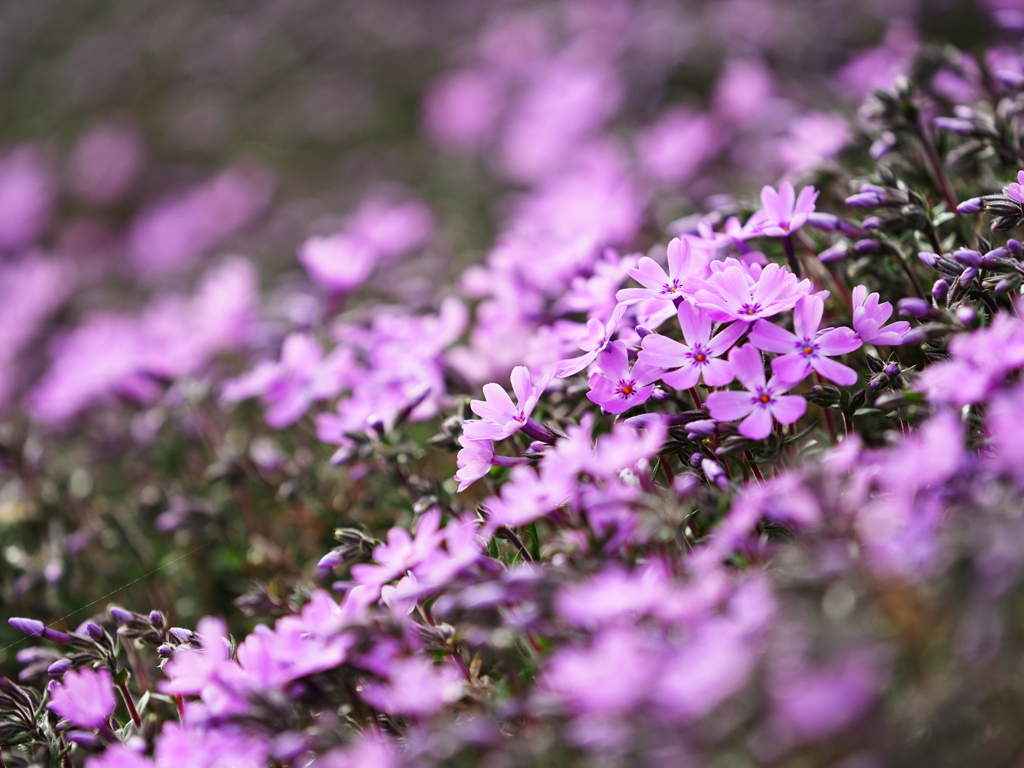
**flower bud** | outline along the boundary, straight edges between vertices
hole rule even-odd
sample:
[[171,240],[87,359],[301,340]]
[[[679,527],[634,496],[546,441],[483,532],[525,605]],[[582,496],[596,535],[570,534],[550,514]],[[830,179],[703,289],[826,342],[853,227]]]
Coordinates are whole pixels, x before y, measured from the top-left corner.
[[999,281],[994,288],[995,292],[1000,293],[1004,293],[1015,290],[1020,287],[1022,283],[1022,279],[1020,275],[1015,274],[1007,277]]
[[863,220],[861,226],[866,230],[874,230],[880,228],[882,225],[882,219],[878,216],[872,216]]
[[86,621],[81,630],[94,641],[99,642],[103,641],[105,637],[105,632],[99,625],[91,621]]
[[907,297],[899,300],[898,305],[898,311],[899,315],[912,317],[920,319],[936,315],[935,311],[928,302],[923,299],[915,297]]
[[33,619],[14,617],[7,620],[10,626],[30,637],[41,637],[44,629],[44,624],[40,621]]
[[839,261],[847,257],[850,250],[849,245],[844,241],[840,241],[819,254],[818,258],[821,263],[831,263]]
[[961,304],[956,311],[956,318],[964,325],[972,325],[975,321],[978,315],[972,306],[965,304]]
[[962,202],[957,205],[957,212],[964,214],[977,214],[982,212],[985,208],[985,203],[983,199],[979,197],[974,197]]
[[959,279],[960,283],[965,285],[975,279],[980,271],[974,267],[969,267],[962,272]]
[[66,671],[72,667],[72,662],[70,659],[62,658],[49,665],[47,669],[47,674],[51,677],[58,678],[62,676]]
[[705,475],[710,482],[714,483],[720,487],[726,487],[728,479],[724,470],[720,465],[708,459],[704,459],[701,463],[701,467]]
[[1017,239],[1009,239],[1006,244],[1006,246],[1010,253],[1016,258],[1020,258],[1024,253],[1024,246]]
[[118,623],[123,625],[132,624],[135,620],[135,615],[131,612],[118,606],[113,606],[108,609],[108,611],[111,617]]
[[920,251],[922,252],[918,252],[918,258],[925,264],[930,267],[935,268],[940,258],[939,254],[931,252]]
[[71,730],[66,733],[66,738],[70,741],[83,747],[90,749],[98,747],[102,744],[101,739],[96,735],[88,731],[75,730]]
[[807,223],[822,231],[835,231],[840,220],[834,215],[816,211],[808,214]]
[[898,364],[893,362],[889,362],[884,368],[883,371],[887,376],[894,377],[900,374],[900,368]]
[[948,295],[950,285],[944,278],[939,278],[933,285],[931,292],[932,296],[938,304],[944,303]]
[[861,255],[876,254],[880,251],[880,244],[875,240],[868,238],[857,241],[853,246],[855,252]]
[[329,570],[339,565],[344,561],[342,555],[337,549],[333,549],[326,554],[317,562],[317,568],[321,570]]
[[157,610],[152,610],[148,617],[151,624],[157,629],[162,629],[165,623],[165,619],[162,613]]
[[845,221],[840,220],[837,225],[837,231],[848,237],[857,238],[861,237],[863,234],[863,230],[855,225]]
[[903,335],[902,342],[905,345],[910,345],[922,343],[926,341],[928,337],[927,333],[923,328],[917,327],[919,328],[912,328]]
[[883,202],[879,195],[869,192],[860,192],[850,196],[845,199],[845,204],[852,207],[865,208],[871,208],[879,206]]
[[960,263],[970,267],[979,267],[981,263],[982,257],[978,251],[967,249],[960,249],[952,254],[953,258]]
[[168,632],[178,640],[183,643],[189,643],[195,636],[194,632],[188,629],[180,627],[171,627]]
[[969,120],[951,117],[936,117],[933,122],[936,128],[962,135],[970,135],[976,132],[976,127],[973,122]]
[[1009,255],[1009,250],[1005,247],[1000,247],[991,250],[984,254],[979,265],[984,268],[992,268],[997,266],[999,260],[1006,259]]

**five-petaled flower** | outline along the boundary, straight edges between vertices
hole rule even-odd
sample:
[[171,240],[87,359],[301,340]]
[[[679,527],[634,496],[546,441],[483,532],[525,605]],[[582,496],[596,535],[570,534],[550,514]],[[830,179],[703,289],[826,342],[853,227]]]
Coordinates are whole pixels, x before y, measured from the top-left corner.
[[706,386],[725,386],[733,380],[732,369],[727,361],[720,359],[749,327],[746,323],[734,322],[712,337],[712,322],[707,312],[684,301],[677,312],[685,343],[680,343],[661,334],[652,334],[644,337],[637,362],[656,370],[655,375],[674,389],[690,389],[702,377]]
[[801,298],[797,303],[793,315],[795,334],[762,319],[756,323],[751,331],[750,342],[759,349],[781,355],[772,361],[773,371],[785,380],[796,382],[803,379],[812,369],[822,376],[842,386],[848,386],[856,383],[857,373],[851,368],[829,358],[833,356],[849,353],[860,347],[862,342],[850,328],[819,329],[823,311],[823,300],[817,296],[812,295]]
[[707,404],[712,418],[718,421],[731,421],[743,419],[738,427],[740,434],[751,439],[759,440],[767,437],[772,431],[773,418],[781,424],[790,424],[799,420],[806,410],[806,401],[800,396],[783,394],[793,386],[793,382],[784,381],[777,374],[767,381],[760,352],[751,344],[733,349],[729,356],[729,361],[738,380],[746,387],[746,391],[718,391],[708,395]]

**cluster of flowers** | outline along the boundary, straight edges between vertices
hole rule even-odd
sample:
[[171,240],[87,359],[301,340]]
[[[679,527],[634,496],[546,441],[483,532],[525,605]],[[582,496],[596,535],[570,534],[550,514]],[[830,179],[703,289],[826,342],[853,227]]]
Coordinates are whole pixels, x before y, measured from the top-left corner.
[[[924,726],[945,720],[959,726],[1002,702],[987,749],[994,763],[1021,748],[1012,724],[1024,694],[1014,675],[1021,621],[1010,608],[1024,586],[1017,548],[1024,443],[1013,426],[1023,404],[1024,332],[1019,303],[1024,247],[978,236],[972,215],[992,214],[993,239],[1009,228],[1007,205],[1021,203],[1018,185],[957,205],[956,190],[997,189],[1020,166],[998,150],[1005,131],[981,140],[938,114],[951,97],[1011,118],[1024,110],[1021,53],[998,49],[972,68],[951,54],[871,100],[864,122],[874,164],[798,187],[788,180],[762,189],[759,207],[722,199],[714,212],[671,224],[673,239],[641,256],[615,250],[641,240],[648,209],[666,186],[693,179],[724,149],[724,128],[740,147],[759,110],[739,107],[752,68],[724,74],[709,115],[670,112],[618,144],[609,127],[631,96],[621,66],[638,54],[640,41],[616,41],[622,20],[638,3],[603,3],[607,15],[520,11],[504,17],[427,99],[427,130],[453,151],[494,152],[499,177],[525,185],[485,263],[464,270],[459,293],[422,310],[387,304],[337,310],[368,285],[375,268],[421,248],[434,233],[435,215],[418,200],[374,198],[345,219],[336,234],[306,240],[298,259],[327,300],[268,309],[292,320],[281,333],[254,321],[255,273],[246,261],[232,261],[210,274],[191,298],[166,297],[138,315],[97,316],[64,339],[52,366],[28,396],[37,421],[65,422],[113,393],[154,404],[190,376],[219,382],[209,410],[241,420],[241,401],[259,397],[272,435],[314,433],[353,489],[393,486],[380,537],[353,503],[314,576],[284,597],[271,586],[245,603],[264,620],[235,641],[223,619],[207,615],[190,628],[170,626],[165,605],[143,614],[115,606],[67,632],[25,617],[9,624],[40,644],[18,651],[19,682],[0,677],[0,748],[4,765],[73,763],[92,768],[211,766],[703,765],[748,755],[751,763],[863,766],[923,763],[944,744]],[[220,381],[208,362],[225,349],[270,347],[279,338],[281,355]],[[903,60],[892,38],[841,77],[868,80]],[[299,455],[255,459],[258,469],[294,473],[275,499],[300,494]],[[190,220],[229,184],[210,184],[168,206]],[[815,128],[817,162],[839,150],[846,123]],[[237,210],[210,223],[203,250],[247,218]],[[669,137],[704,143],[672,169]],[[934,128],[964,137],[955,150],[936,143]],[[37,322],[57,308],[44,302],[26,311]],[[526,43],[535,67],[516,64]],[[775,156],[794,136],[770,141]],[[783,168],[811,167],[805,154]],[[71,387],[81,369],[97,373]]]

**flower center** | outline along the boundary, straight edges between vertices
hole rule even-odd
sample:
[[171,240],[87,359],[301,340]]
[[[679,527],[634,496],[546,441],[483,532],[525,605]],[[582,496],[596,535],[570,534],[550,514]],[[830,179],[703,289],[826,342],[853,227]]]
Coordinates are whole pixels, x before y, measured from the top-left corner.
[[765,394],[762,394],[758,399],[762,404],[766,404],[769,403],[771,399],[769,395]]
[[706,356],[704,354],[700,353],[699,353],[694,358],[696,362],[703,362],[706,360]]
[[760,305],[756,303],[752,304],[743,304],[741,308],[740,313],[747,316],[754,316],[758,314],[761,310]]
[[617,390],[620,397],[624,399],[628,398],[634,394],[636,389],[634,380],[620,380]]
[[664,294],[674,294],[678,293],[681,289],[681,285],[678,279],[673,279],[671,283],[664,283],[661,293]]

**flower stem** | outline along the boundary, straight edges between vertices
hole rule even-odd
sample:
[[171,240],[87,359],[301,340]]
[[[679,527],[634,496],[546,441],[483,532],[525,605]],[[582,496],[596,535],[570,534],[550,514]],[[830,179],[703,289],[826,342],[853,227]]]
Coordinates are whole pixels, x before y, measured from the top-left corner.
[[122,682],[117,684],[118,689],[120,692],[131,717],[132,721],[136,728],[141,728],[141,719],[130,693],[127,687],[126,683]]
[[802,272],[800,264],[797,258],[791,235],[787,234],[782,238],[783,246],[790,269],[797,277],[802,277]]

